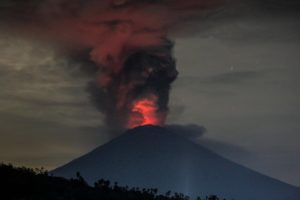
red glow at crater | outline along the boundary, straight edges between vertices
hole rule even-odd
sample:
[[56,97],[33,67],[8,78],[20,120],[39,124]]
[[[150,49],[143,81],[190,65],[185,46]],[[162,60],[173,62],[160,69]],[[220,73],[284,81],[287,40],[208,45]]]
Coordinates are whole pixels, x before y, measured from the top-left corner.
[[165,115],[161,113],[158,112],[157,101],[158,98],[153,95],[147,98],[143,98],[135,101],[133,104],[129,117],[127,128],[133,128],[138,126],[149,125],[157,125],[159,126],[163,125],[165,119]]

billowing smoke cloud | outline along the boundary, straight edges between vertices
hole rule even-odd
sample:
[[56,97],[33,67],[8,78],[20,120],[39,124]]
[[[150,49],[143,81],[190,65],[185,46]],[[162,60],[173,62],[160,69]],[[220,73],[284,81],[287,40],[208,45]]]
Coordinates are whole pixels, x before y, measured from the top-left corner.
[[165,42],[157,46],[141,49],[128,56],[118,73],[108,74],[104,72],[100,73],[98,79],[101,83],[97,84],[91,84],[90,89],[93,95],[94,99],[101,111],[105,113],[107,117],[107,122],[113,125],[116,121],[120,124],[127,127],[134,127],[139,125],[152,124],[161,125],[164,123],[168,109],[168,102],[170,86],[171,82],[176,79],[177,73],[175,66],[175,62],[171,55],[172,45],[170,41],[166,40]]
[[98,67],[96,81],[89,86],[94,101],[106,116],[106,121],[110,126],[131,128],[136,126],[148,124],[164,125],[168,111],[168,101],[171,84],[177,77],[177,72],[172,54],[173,43],[168,38],[168,33],[189,19],[200,17],[220,5],[221,0],[75,0],[71,1],[67,0],[23,1],[12,0],[3,2],[0,8],[3,13],[2,18],[14,25],[13,30],[24,30],[27,35],[54,42],[72,50],[82,50],[89,49],[89,57]]

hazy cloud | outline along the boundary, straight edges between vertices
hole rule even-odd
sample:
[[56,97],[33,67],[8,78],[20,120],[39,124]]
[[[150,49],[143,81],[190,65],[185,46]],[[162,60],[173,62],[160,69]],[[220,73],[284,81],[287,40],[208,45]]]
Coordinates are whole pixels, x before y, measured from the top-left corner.
[[0,111],[39,119],[42,118],[60,123],[67,123],[75,126],[86,125],[94,126],[101,123],[101,116],[98,112],[94,110],[89,100],[87,92],[85,92],[87,83],[91,78],[87,76],[82,76],[80,71],[79,66],[56,54],[51,47],[46,47],[36,43],[6,36],[0,39],[0,51],[1,55],[0,64],[0,102],[1,104]]

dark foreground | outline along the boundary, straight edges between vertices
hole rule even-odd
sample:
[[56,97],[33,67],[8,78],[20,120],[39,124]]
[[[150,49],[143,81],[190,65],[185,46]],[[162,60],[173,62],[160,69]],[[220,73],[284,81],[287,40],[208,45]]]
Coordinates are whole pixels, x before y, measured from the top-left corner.
[[[51,176],[46,171],[39,169],[34,170],[23,167],[19,168],[13,167],[12,165],[0,164],[0,186],[1,188],[0,199],[11,200],[187,200],[190,198],[180,193],[174,193],[168,192],[164,195],[158,194],[157,189],[146,189],[122,187],[118,186],[117,183],[112,184],[108,181],[102,180],[96,182],[93,187],[89,186],[78,172],[75,179],[66,179],[64,178]],[[198,197],[197,200],[217,200],[217,196],[203,197]]]

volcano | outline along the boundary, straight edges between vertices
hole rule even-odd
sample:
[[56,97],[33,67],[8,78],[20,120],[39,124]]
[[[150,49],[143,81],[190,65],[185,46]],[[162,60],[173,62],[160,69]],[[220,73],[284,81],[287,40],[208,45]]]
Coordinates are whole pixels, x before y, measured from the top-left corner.
[[224,158],[194,142],[167,129],[155,126],[144,126],[129,130],[119,137],[74,160],[67,164],[56,169],[52,173],[56,176],[60,176],[68,178],[74,177],[76,172],[80,172],[87,182],[91,184],[102,178],[115,182],[123,186],[149,188],[158,188],[161,193],[169,191],[176,192],[181,192],[192,197],[214,194],[226,199],[247,200],[300,200],[300,188],[295,187],[259,173]]

